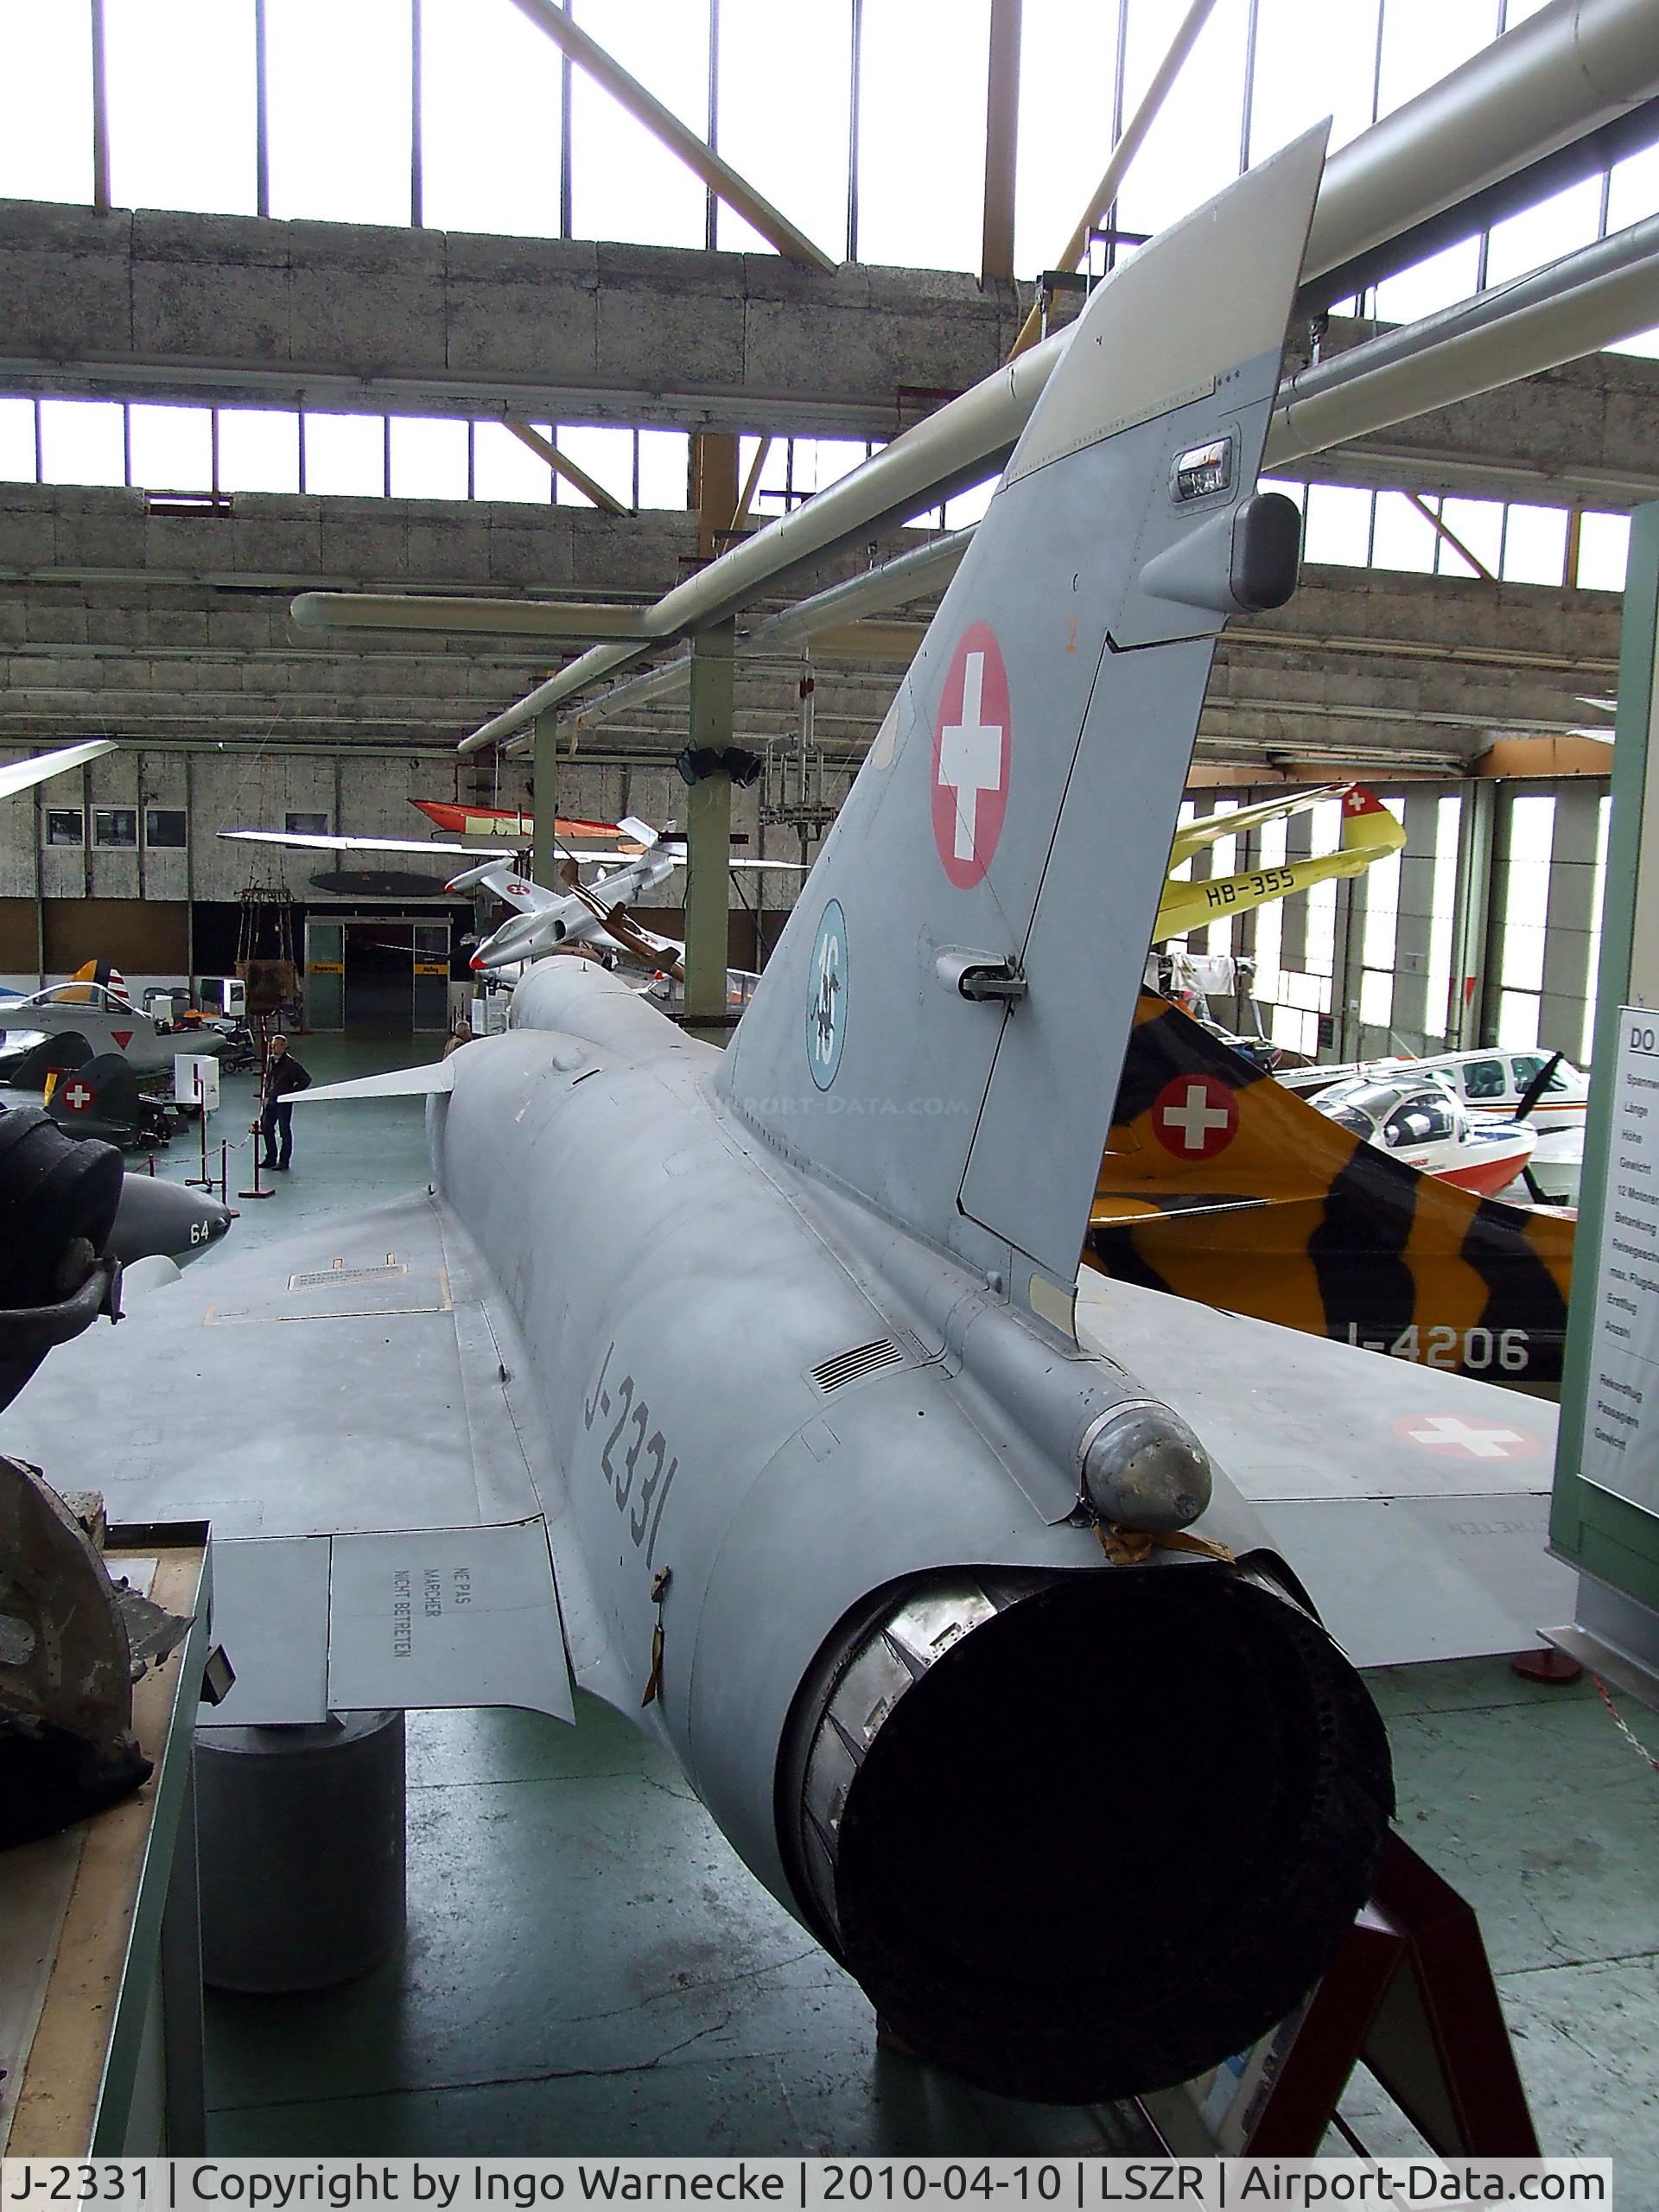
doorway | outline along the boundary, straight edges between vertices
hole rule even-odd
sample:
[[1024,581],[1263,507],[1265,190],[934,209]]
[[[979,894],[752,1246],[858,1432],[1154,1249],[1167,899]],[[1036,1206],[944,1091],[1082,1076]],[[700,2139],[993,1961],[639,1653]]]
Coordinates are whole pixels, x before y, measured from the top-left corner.
[[448,919],[416,921],[405,917],[307,918],[307,1019],[311,1029],[385,1033],[440,1033],[447,1027],[450,925]]

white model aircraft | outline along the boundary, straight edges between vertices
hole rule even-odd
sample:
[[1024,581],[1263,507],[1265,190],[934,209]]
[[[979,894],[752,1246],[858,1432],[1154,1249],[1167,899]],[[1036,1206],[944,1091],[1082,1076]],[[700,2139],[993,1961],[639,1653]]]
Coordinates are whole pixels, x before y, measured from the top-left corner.
[[[668,841],[645,823],[629,816],[620,824],[642,848],[638,855],[584,886],[575,880],[575,854],[566,856],[567,889],[558,893],[527,880],[504,856],[493,855],[453,878],[446,887],[453,893],[483,887],[516,911],[474,950],[470,964],[475,971],[498,971],[558,950],[582,945],[619,954],[679,979],[683,972],[684,944],[647,931],[624,911],[629,903],[663,881],[686,861],[683,842]],[[801,863],[732,855],[728,865],[734,870],[800,872]]]
[[90,741],[41,755],[0,766],[0,798],[12,797],[118,749],[116,740]]

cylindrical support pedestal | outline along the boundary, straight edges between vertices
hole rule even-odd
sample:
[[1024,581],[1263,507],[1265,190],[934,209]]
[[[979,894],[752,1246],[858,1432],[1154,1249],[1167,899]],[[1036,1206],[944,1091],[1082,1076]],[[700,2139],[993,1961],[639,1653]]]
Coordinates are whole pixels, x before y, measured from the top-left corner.
[[404,1719],[401,1711],[338,1714],[316,1726],[198,1728],[195,1738],[203,1974],[210,1986],[271,1994],[322,1988],[365,1973],[387,1955],[402,1936],[405,1917]]

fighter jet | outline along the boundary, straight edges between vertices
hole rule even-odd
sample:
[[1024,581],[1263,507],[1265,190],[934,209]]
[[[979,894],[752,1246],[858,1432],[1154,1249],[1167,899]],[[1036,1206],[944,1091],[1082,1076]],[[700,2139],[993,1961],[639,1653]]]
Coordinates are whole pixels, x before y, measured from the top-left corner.
[[[1095,1279],[1080,1334],[1076,1270],[1214,645],[1227,616],[1283,601],[1295,584],[1297,513],[1255,483],[1324,150],[1321,128],[1123,261],[1090,295],[728,1051],[690,1039],[596,962],[538,961],[514,993],[511,1027],[439,1064],[303,1096],[427,1094],[434,1192],[213,1268],[209,1306],[186,1283],[58,1354],[3,1424],[8,1447],[48,1466],[67,1459],[89,1379],[166,1396],[166,1440],[133,1442],[107,1483],[112,1516],[214,1521],[216,1629],[238,1673],[221,1721],[315,1722],[330,1707],[514,1702],[572,1716],[572,1676],[665,1745],[754,1875],[858,1978],[890,2028],[921,2054],[1008,2095],[1077,2102],[1179,2081],[1243,2048],[1300,2001],[1335,1954],[1368,1892],[1393,1801],[1382,1721],[1236,1469],[1297,1481],[1301,1513],[1328,1511],[1313,1583],[1371,1606],[1357,1647],[1402,1659],[1513,1628],[1489,1560],[1521,1555],[1508,1500],[1548,1465],[1549,1408]],[[1144,1360],[1201,1402],[1175,1313],[1233,1367],[1196,1428],[1137,1370]],[[1342,1545],[1330,1514],[1401,1494],[1400,1537]],[[1439,1548],[1424,1531],[1444,1510],[1496,1533]],[[234,1381],[244,1443],[226,1461],[218,1382]],[[1424,1557],[1434,1557],[1449,1620],[1423,1622]],[[1327,1412],[1334,1395],[1352,1416],[1333,1461]]]

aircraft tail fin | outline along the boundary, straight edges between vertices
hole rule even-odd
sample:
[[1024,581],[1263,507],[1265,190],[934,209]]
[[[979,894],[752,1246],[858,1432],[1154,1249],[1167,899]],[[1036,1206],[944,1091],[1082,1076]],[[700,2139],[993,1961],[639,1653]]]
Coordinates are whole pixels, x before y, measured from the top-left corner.
[[1070,1329],[1075,1273],[1217,635],[1229,614],[1282,602],[1294,588],[1300,524],[1290,503],[1254,489],[1325,149],[1322,125],[1154,240],[1096,287],[1033,411],[727,1053],[716,1080],[734,1112],[808,1172],[849,1189],[1063,1330]]
[[1344,1128],[1166,1001],[1142,992],[1091,1211],[1087,1257],[1116,1278],[1436,1366],[1499,1379],[1555,1380],[1560,1372],[1574,1239],[1572,1220],[1478,1197],[1417,1169]]
[[1407,835],[1401,821],[1369,787],[1356,782],[1344,793],[1340,846],[1344,852],[1363,851],[1374,857],[1402,849]]
[[488,891],[519,912],[534,913],[546,911],[557,903],[557,895],[518,873],[509,859],[497,856],[462,872],[450,880],[445,888],[453,893],[481,888]]

